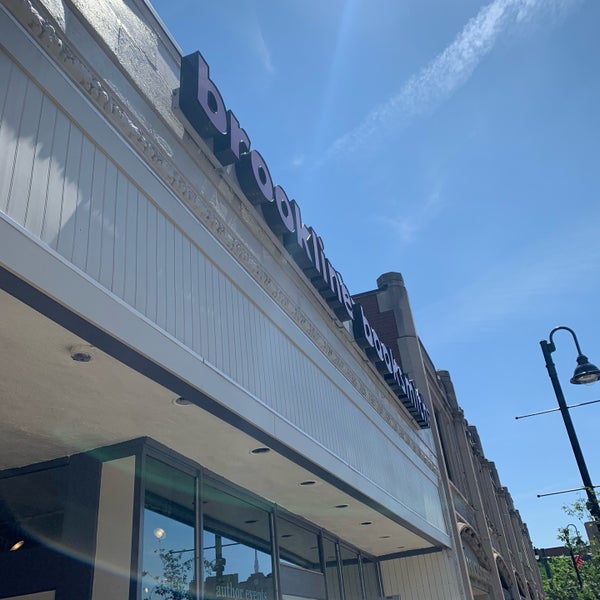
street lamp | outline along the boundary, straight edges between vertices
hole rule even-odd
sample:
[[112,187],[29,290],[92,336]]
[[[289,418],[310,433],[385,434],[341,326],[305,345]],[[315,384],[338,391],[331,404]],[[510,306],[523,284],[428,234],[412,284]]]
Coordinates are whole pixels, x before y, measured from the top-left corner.
[[568,524],[563,530],[564,539],[575,571],[579,587],[580,589],[584,588],[579,570],[579,565],[578,560],[582,562],[581,555],[578,554],[578,558],[577,560],[574,554],[569,531],[571,527],[575,530],[576,535],[575,540],[576,545],[579,549],[583,544],[579,532],[578,528],[573,524]]
[[550,333],[548,341],[542,339],[540,343],[548,371],[573,451],[588,499],[588,507],[594,522],[596,533],[600,540],[600,509],[594,489],[581,449],[570,415],[551,355],[556,349],[553,339],[554,334],[559,330],[566,330],[571,334],[574,340],[578,354],[577,361],[577,366],[570,382],[574,384],[583,384],[592,383],[600,379],[600,369],[589,362],[587,358],[581,351],[578,340],[573,330],[564,326],[554,327]]

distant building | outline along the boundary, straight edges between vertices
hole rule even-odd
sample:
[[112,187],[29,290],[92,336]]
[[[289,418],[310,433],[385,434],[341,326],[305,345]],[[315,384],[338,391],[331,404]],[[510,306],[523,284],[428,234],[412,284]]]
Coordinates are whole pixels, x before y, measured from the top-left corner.
[[[183,56],[147,1],[139,0],[1,0],[0,15],[0,598],[16,600],[296,599],[339,600],[500,598],[503,582],[505,597],[540,598],[538,580],[527,570],[530,549],[524,528],[454,399],[448,377],[436,373],[415,337],[389,342],[396,358],[381,344],[327,256],[323,240],[301,220],[300,209],[272,179],[264,160],[218,90],[200,53]],[[450,484],[435,423],[438,419],[447,452]]]
[[457,400],[449,372],[436,370],[416,332],[408,297],[402,276],[398,273],[388,273],[377,279],[378,289],[355,295],[355,300],[361,304],[369,320],[387,346],[392,348],[401,368],[414,380],[422,393],[428,393],[433,411],[432,422],[443,463],[444,487],[449,490],[449,502],[452,507],[456,525],[455,535],[461,571],[474,598],[543,598],[543,590],[529,533],[513,503],[509,490],[501,485],[494,463],[486,459],[476,428],[468,423]]

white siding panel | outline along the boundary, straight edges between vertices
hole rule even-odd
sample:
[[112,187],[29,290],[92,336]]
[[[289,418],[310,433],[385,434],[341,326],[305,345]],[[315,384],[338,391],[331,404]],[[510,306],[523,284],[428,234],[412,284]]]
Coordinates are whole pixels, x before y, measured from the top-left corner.
[[461,586],[458,581],[458,572],[449,551],[435,553],[395,559],[381,563],[382,578],[385,596],[398,595],[404,600],[421,600],[425,598],[429,600],[464,600],[465,596],[460,590]]
[[262,315],[255,316],[262,321],[264,326],[264,335],[265,349],[264,353],[258,356],[258,368],[261,379],[263,379],[263,394],[262,398],[271,398],[274,406],[279,414],[285,415],[286,400],[283,395],[280,385],[281,357],[278,345],[278,339],[274,337],[273,327],[267,320],[262,318]]
[[183,237],[180,231],[175,228],[174,232],[173,257],[174,289],[173,289],[175,301],[172,308],[174,311],[174,324],[173,335],[178,339],[183,341],[185,324],[184,318],[183,275],[183,248],[182,250]]
[[221,271],[217,271],[219,276],[219,302],[218,309],[220,329],[219,331],[218,344],[220,351],[217,364],[225,373],[232,374],[232,361],[231,351],[234,340],[231,336],[231,329],[234,316],[230,314],[231,307],[230,288],[229,283]]
[[136,283],[134,307],[143,314],[146,314],[147,294],[148,290],[147,283],[147,233],[148,223],[147,218],[149,202],[138,190],[137,195],[138,200],[137,205],[137,218],[136,222],[137,226],[136,236],[137,242],[135,248],[135,277]]
[[153,204],[148,204],[147,213],[146,248],[147,248],[146,267],[146,314],[151,321],[156,322],[157,318],[158,294],[158,279],[157,274],[158,270],[157,253],[157,225],[159,216],[157,208]]
[[[0,57],[0,81],[6,82],[6,85],[0,87],[0,147],[3,153],[8,153],[8,140],[16,138],[9,124],[9,119],[6,113],[7,109],[13,104],[12,96],[9,92],[14,74],[19,72],[14,69],[11,62]],[[5,158],[5,160],[0,162],[0,210],[6,212],[8,196],[7,180],[9,181],[10,169],[11,162]]]
[[[214,355],[214,305],[213,272],[213,268],[209,261],[204,260],[204,256],[199,256],[199,265],[204,266],[199,273],[199,307],[201,309],[196,311],[200,318],[199,328],[201,332],[200,345],[201,353],[209,362]],[[204,304],[201,302],[204,298]]]
[[261,371],[261,361],[259,357],[267,355],[268,349],[266,335],[266,331],[264,323],[261,319],[256,319],[252,307],[247,305],[248,315],[248,321],[251,327],[252,349],[252,368],[254,369],[253,388],[257,396],[263,398],[265,393],[266,383],[263,378],[263,374]]
[[37,237],[41,237],[50,169],[50,158],[52,154],[52,144],[56,119],[57,109],[51,102],[43,97],[39,128],[37,133],[36,154],[33,166],[28,206],[25,221],[25,227]]
[[124,174],[119,172],[117,176],[116,189],[115,213],[114,234],[115,238],[114,247],[114,267],[112,283],[112,291],[119,297],[124,298],[125,294],[125,282],[126,248],[127,204],[129,184]]
[[[101,238],[99,274],[98,280],[106,289],[111,289],[113,281],[114,269],[115,235],[116,201],[118,170],[112,162],[107,161],[106,168],[104,192],[104,199],[101,224]],[[145,251],[141,256],[146,257]]]
[[12,175],[11,190],[18,189],[21,194],[10,193],[7,208],[7,213],[20,224],[24,226],[27,206],[26,199],[29,195],[36,143],[41,111],[42,95],[38,88],[31,83],[26,84],[24,103],[20,106],[21,112],[13,173]]
[[175,324],[176,318],[175,303],[176,299],[175,294],[175,239],[176,235],[175,228],[172,222],[165,218],[165,244],[164,248],[165,256],[165,278],[166,290],[165,305],[166,319],[165,330],[172,335],[175,335]]
[[94,164],[96,149],[89,139],[85,138],[82,140],[81,157],[81,169],[79,175],[79,181],[77,199],[77,206],[74,218],[74,236],[72,262],[80,268],[85,270],[88,257],[88,249],[90,226],[90,218],[92,191],[92,184],[94,169],[85,167]]
[[158,249],[164,254],[164,284],[165,288],[164,301],[164,314],[165,316],[164,329],[169,332],[174,332],[175,324],[175,292],[174,287],[175,283],[174,268],[174,249],[175,231],[173,225],[164,214],[163,216],[164,226],[164,247]]
[[136,294],[136,281],[137,268],[136,261],[137,235],[138,191],[132,183],[128,181],[127,186],[127,197],[125,237],[125,261],[124,272],[125,274],[123,298],[125,302],[132,306],[135,304]]
[[213,350],[212,359],[217,367],[223,366],[223,338],[224,334],[223,329],[222,311],[224,298],[223,298],[222,275],[220,271],[211,265],[211,269],[213,276],[213,301],[214,305],[213,310],[214,329],[212,333],[213,339]]
[[46,195],[45,210],[41,239],[51,247],[57,250],[61,222],[62,198],[64,187],[64,168],[66,161],[70,128],[69,122],[62,112],[57,112],[52,144],[47,191]]
[[[320,443],[346,463],[444,531],[434,475],[408,468],[411,460],[385,437],[380,426],[371,421],[362,399],[335,373],[334,368],[282,319],[278,309],[267,296],[257,295],[250,276],[238,282],[233,274],[224,272],[159,208],[170,194],[165,188],[150,199],[130,177],[126,163],[118,165],[55,106],[15,67],[7,68],[8,58],[0,53],[0,72],[10,75],[0,83],[1,114],[0,129],[0,206],[65,258],[227,376],[288,423]],[[241,286],[248,286],[248,292],[263,299],[264,305],[245,294]],[[6,85],[11,84],[11,102],[7,100]]]
[[233,352],[231,352],[235,372],[238,374],[239,381],[248,389],[250,389],[250,381],[247,375],[247,369],[245,365],[245,357],[251,353],[252,346],[247,344],[244,334],[245,326],[243,317],[244,307],[247,303],[247,299],[241,294],[239,290],[230,285],[231,313],[234,317],[231,330],[233,337]]
[[[106,176],[108,165],[107,157],[97,149],[94,154],[91,197],[90,202],[90,224],[88,234],[88,244],[86,266],[85,271],[98,282],[100,275],[100,267],[102,252],[103,216],[106,191]],[[86,165],[80,164],[81,171],[88,169]]]
[[[300,354],[298,348],[289,344],[285,344],[285,359],[287,366],[283,376],[287,375],[288,384],[287,387],[293,390],[301,390],[304,382],[308,379],[301,377],[301,372],[303,371],[304,361],[298,363],[295,358]],[[314,430],[312,426],[312,419],[313,411],[303,411],[302,395],[300,395],[295,401],[291,403],[290,420],[298,424],[302,430],[309,432]],[[322,399],[317,397],[319,403]]]
[[207,261],[205,275],[205,285],[204,289],[206,301],[206,320],[204,324],[204,329],[206,333],[206,354],[207,360],[213,364],[216,364],[216,347],[217,327],[218,289],[218,281],[216,271],[212,264]]
[[160,328],[166,329],[167,301],[167,275],[166,252],[166,229],[167,225],[165,217],[162,213],[157,213],[156,245],[157,259],[156,276],[157,294],[156,323]]
[[64,175],[61,195],[56,198],[60,205],[60,219],[57,243],[57,251],[67,259],[72,260],[73,256],[75,221],[75,214],[79,189],[79,178],[80,174],[83,138],[81,131],[76,126],[69,126],[69,131],[67,145],[66,163],[64,167]]
[[244,310],[248,302],[246,297],[242,295],[238,289],[231,285],[231,296],[232,304],[231,309],[235,316],[233,323],[234,347],[233,355],[235,363],[235,370],[238,374],[240,380],[246,388],[250,389],[252,385],[250,378],[248,376],[248,369],[246,364],[245,366],[246,359],[252,352],[252,340],[246,338],[246,325],[244,317]]
[[183,300],[183,321],[184,327],[182,340],[187,347],[194,348],[193,343],[193,329],[192,310],[193,306],[192,299],[192,281],[191,260],[192,246],[190,240],[182,236],[182,252],[183,256],[182,260],[183,280],[182,290]]
[[235,373],[235,366],[232,360],[232,348],[236,341],[231,335],[232,327],[235,317],[231,312],[231,294],[232,288],[230,283],[225,274],[218,270],[220,285],[220,302],[219,307],[221,331],[219,342],[221,350],[220,360],[218,364],[223,371],[231,375],[237,380],[237,373]]
[[0,147],[4,158],[0,164],[0,210],[7,212],[8,202],[14,168],[19,127],[27,82],[21,71],[13,67],[11,62],[3,57],[0,61],[0,80],[6,83],[1,87],[0,96],[2,100],[2,108],[0,126]]
[[204,331],[201,325],[203,319],[206,320],[206,306],[202,303],[200,299],[204,299],[204,287],[206,262],[201,254],[197,252],[191,252],[192,281],[192,311],[193,333],[193,339],[192,346],[200,355],[205,356],[206,352],[203,345],[204,335]]

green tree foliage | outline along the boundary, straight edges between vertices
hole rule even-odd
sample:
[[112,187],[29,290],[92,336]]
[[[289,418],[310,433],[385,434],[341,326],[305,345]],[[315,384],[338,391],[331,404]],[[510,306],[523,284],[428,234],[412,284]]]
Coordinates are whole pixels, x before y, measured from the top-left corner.
[[[143,590],[143,600],[153,600],[160,597],[166,600],[192,600],[196,597],[190,589],[193,584],[192,580],[193,574],[193,557],[185,559],[181,551],[166,550],[161,548],[154,551],[159,557],[162,564],[162,575],[151,575],[147,572],[143,572],[143,576],[148,577],[156,584]],[[209,576],[216,571],[216,561],[203,560],[205,575]]]
[[[540,571],[546,595],[549,600],[600,600],[600,547],[597,539],[587,542],[579,537],[576,527],[568,525],[559,529],[557,538],[565,548],[565,556],[542,558],[539,562]],[[575,517],[581,521],[587,521],[591,520],[584,500],[579,500],[571,506],[563,507],[569,517]],[[577,563],[577,570],[574,564],[573,557]]]
[[162,548],[154,552],[158,552],[163,568],[163,572],[161,576],[153,576],[152,579],[156,580],[156,585],[148,592],[151,596],[144,596],[144,600],[148,600],[159,597],[168,600],[193,600],[194,595],[189,589],[191,573],[193,566],[193,557],[188,559],[184,559],[181,552],[176,552],[169,550],[163,550]]

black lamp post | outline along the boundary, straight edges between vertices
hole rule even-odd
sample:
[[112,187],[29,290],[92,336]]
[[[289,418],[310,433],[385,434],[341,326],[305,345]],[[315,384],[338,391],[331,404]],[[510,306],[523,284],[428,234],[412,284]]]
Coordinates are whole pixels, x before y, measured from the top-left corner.
[[577,337],[572,329],[564,326],[553,328],[550,333],[548,342],[543,339],[540,343],[548,371],[573,451],[588,499],[588,508],[594,521],[596,535],[600,538],[600,509],[594,489],[570,415],[551,355],[556,349],[553,339],[554,334],[559,330],[566,330],[571,334],[574,340],[578,354],[577,361],[577,366],[570,382],[574,384],[583,384],[592,383],[600,379],[600,369],[589,362],[586,356],[582,354]]
[[571,541],[569,530],[570,526],[574,529],[576,533],[575,542],[578,547],[582,545],[582,541],[578,530],[576,526],[572,524],[568,524],[563,530],[564,539],[575,571],[578,583],[579,588],[582,589],[583,588],[583,584],[579,570],[579,567],[573,551],[573,547]]

